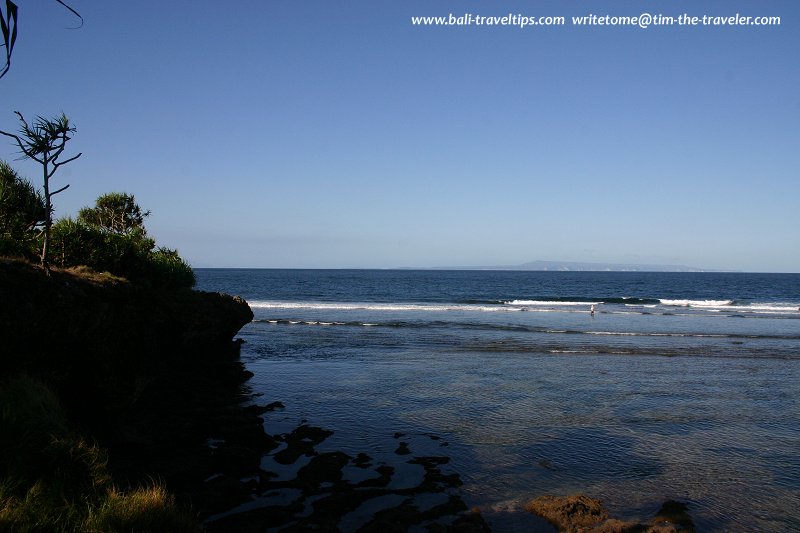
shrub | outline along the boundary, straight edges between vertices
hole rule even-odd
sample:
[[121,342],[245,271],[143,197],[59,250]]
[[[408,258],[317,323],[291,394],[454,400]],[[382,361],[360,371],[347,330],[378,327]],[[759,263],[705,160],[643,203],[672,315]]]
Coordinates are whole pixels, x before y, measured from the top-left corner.
[[148,277],[150,280],[157,281],[165,286],[180,287],[192,287],[196,282],[196,278],[193,270],[179,255],[177,251],[165,248],[159,248],[150,255],[150,259],[147,266],[150,271]]
[[143,229],[134,229],[127,233],[112,232],[98,226],[89,225],[69,219],[61,219],[53,227],[53,237],[52,246],[54,262],[63,267],[71,267],[85,265],[97,271],[107,272],[124,277],[139,285],[155,288],[191,288],[195,282],[195,276],[190,266],[178,255],[177,251],[164,248],[156,248],[154,240],[146,235]]
[[43,197],[30,182],[19,176],[7,163],[0,161],[0,255],[24,257],[30,259],[36,259],[37,249],[42,245],[37,239],[37,229],[44,223],[46,210]]

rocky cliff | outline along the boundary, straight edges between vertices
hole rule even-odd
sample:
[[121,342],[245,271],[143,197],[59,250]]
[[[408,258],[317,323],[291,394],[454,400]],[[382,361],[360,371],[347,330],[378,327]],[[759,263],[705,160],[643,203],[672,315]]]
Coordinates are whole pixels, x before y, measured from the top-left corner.
[[[251,375],[238,360],[239,344],[233,336],[254,317],[245,300],[227,295],[187,290],[161,291],[137,287],[120,278],[83,269],[55,270],[48,277],[41,269],[25,262],[0,258],[0,386],[22,373],[44,383],[64,409],[74,431],[108,451],[108,467],[120,488],[146,486],[159,479],[186,505],[202,516],[235,504],[227,491],[212,491],[202,480],[229,467],[220,453],[206,446],[210,437],[227,439],[258,461],[264,450],[275,445],[264,432],[258,410],[243,407],[250,399],[245,382]],[[5,470],[0,460],[0,474]]]

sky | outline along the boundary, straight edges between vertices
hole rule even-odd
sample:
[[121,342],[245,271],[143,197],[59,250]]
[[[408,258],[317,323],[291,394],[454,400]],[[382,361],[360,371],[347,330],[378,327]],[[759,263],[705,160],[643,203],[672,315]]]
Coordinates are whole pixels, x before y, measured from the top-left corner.
[[[0,80],[0,130],[17,131],[16,110],[28,118],[66,113],[77,129],[66,154],[84,154],[58,171],[53,184],[71,186],[55,198],[56,216],[72,216],[104,192],[129,192],[151,213],[146,225],[160,245],[175,248],[195,267],[341,268],[433,267],[451,265],[513,265],[536,260],[688,265],[697,268],[800,273],[800,58],[800,3],[795,0],[425,0],[67,1],[84,19],[83,24],[54,0],[19,0],[19,33],[9,73]],[[570,17],[589,15],[635,16],[643,13],[670,16],[780,16],[778,26],[575,26]],[[564,26],[414,26],[410,17],[452,15],[564,16]],[[0,138],[0,156],[34,182],[41,172]]]

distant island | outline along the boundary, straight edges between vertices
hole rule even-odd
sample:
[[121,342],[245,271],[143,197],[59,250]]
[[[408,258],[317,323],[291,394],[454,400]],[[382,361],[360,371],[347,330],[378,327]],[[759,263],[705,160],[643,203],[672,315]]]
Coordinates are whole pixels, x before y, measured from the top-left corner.
[[433,267],[434,270],[496,270],[519,271],[596,271],[661,272],[719,272],[715,270],[710,270],[681,265],[626,264],[616,263],[604,263],[557,261],[533,261],[518,265],[506,266],[469,266]]

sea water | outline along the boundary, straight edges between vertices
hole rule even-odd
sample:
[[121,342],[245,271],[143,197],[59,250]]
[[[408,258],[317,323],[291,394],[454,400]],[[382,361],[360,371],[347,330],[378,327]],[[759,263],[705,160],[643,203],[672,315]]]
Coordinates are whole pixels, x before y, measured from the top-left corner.
[[402,432],[414,450],[451,456],[448,467],[462,476],[461,493],[469,506],[480,508],[491,525],[506,531],[525,527],[522,504],[538,495],[584,493],[602,500],[613,516],[648,521],[665,499],[684,501],[699,531],[800,531],[800,322],[800,274],[354,270],[295,270],[197,269],[198,289],[241,295],[249,302],[256,319],[241,331],[243,360],[255,375],[250,385],[267,399],[285,402],[286,411],[267,419],[268,431],[305,421],[335,431],[327,445],[349,452],[389,458],[397,443],[391,436]]

